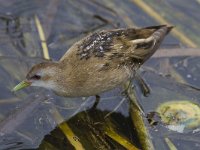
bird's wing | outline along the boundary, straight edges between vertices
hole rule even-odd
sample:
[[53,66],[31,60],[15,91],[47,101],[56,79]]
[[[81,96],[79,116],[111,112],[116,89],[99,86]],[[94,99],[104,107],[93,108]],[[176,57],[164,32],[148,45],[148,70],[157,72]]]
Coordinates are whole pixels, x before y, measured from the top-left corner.
[[120,32],[119,36],[113,36],[112,41],[109,46],[106,46],[109,48],[107,53],[105,53],[105,54],[109,60],[110,59],[120,61],[119,64],[124,65],[134,66],[136,64],[142,65],[147,59],[153,55],[160,45],[164,38],[172,28],[171,26],[169,27],[165,25],[160,25],[162,26],[155,26],[146,28],[138,29],[124,29],[113,32]]
[[67,54],[71,53],[76,55],[77,59],[90,59],[91,57],[96,58],[99,62],[103,59],[98,59],[100,58],[106,58],[102,60],[115,61],[120,61],[115,64],[119,63],[123,65],[130,64],[134,64],[132,63],[137,62],[141,64],[147,60],[157,49],[165,36],[171,29],[173,27],[169,27],[166,25],[161,25],[159,26],[155,26],[137,29],[135,28],[122,29],[108,30],[103,31],[94,33],[84,38],[72,46],[69,50],[70,51],[66,53],[61,60],[64,60],[66,56],[67,58]]

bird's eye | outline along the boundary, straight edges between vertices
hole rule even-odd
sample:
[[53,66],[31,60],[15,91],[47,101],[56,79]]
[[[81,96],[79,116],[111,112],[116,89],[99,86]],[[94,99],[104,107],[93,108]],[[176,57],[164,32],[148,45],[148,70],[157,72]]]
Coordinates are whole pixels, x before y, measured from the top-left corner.
[[31,77],[31,79],[36,80],[42,79],[41,78],[41,76],[39,75],[35,75]]

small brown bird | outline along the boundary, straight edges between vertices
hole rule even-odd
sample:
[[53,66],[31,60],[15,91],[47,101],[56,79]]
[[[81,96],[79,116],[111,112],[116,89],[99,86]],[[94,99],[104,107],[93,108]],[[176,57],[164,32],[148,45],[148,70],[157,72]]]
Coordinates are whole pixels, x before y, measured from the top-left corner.
[[173,27],[165,25],[158,26],[154,26],[137,29],[136,28],[120,29],[108,30],[97,32],[87,36],[73,45],[58,62],[44,62],[33,66],[27,75],[25,80],[18,84],[13,90],[13,92],[28,86],[37,86],[46,88],[52,90],[57,94],[61,96],[72,97],[87,96],[96,95],[112,89],[130,79],[133,78],[136,71],[158,48],[165,37]]

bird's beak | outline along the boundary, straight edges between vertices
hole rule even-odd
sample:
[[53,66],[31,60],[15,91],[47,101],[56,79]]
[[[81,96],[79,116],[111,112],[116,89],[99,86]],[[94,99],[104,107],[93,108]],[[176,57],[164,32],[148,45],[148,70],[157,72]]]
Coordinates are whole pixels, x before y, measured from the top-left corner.
[[31,85],[31,82],[26,80],[25,80],[21,82],[12,89],[13,92],[20,90]]

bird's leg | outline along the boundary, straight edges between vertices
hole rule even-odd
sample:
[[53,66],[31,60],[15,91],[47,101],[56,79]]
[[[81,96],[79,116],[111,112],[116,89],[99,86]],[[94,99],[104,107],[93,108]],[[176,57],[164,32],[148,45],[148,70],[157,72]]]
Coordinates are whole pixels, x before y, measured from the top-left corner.
[[130,83],[132,83],[132,79],[131,78],[128,84],[128,88],[127,86],[121,93],[122,96],[126,96],[128,91],[128,90],[132,84]]
[[94,103],[91,109],[96,109],[97,105],[98,105],[100,100],[100,96],[99,95],[95,95],[96,98]]
[[150,88],[149,87],[143,78],[142,78],[137,72],[135,76],[138,81],[140,87],[144,96],[147,97],[150,93]]

